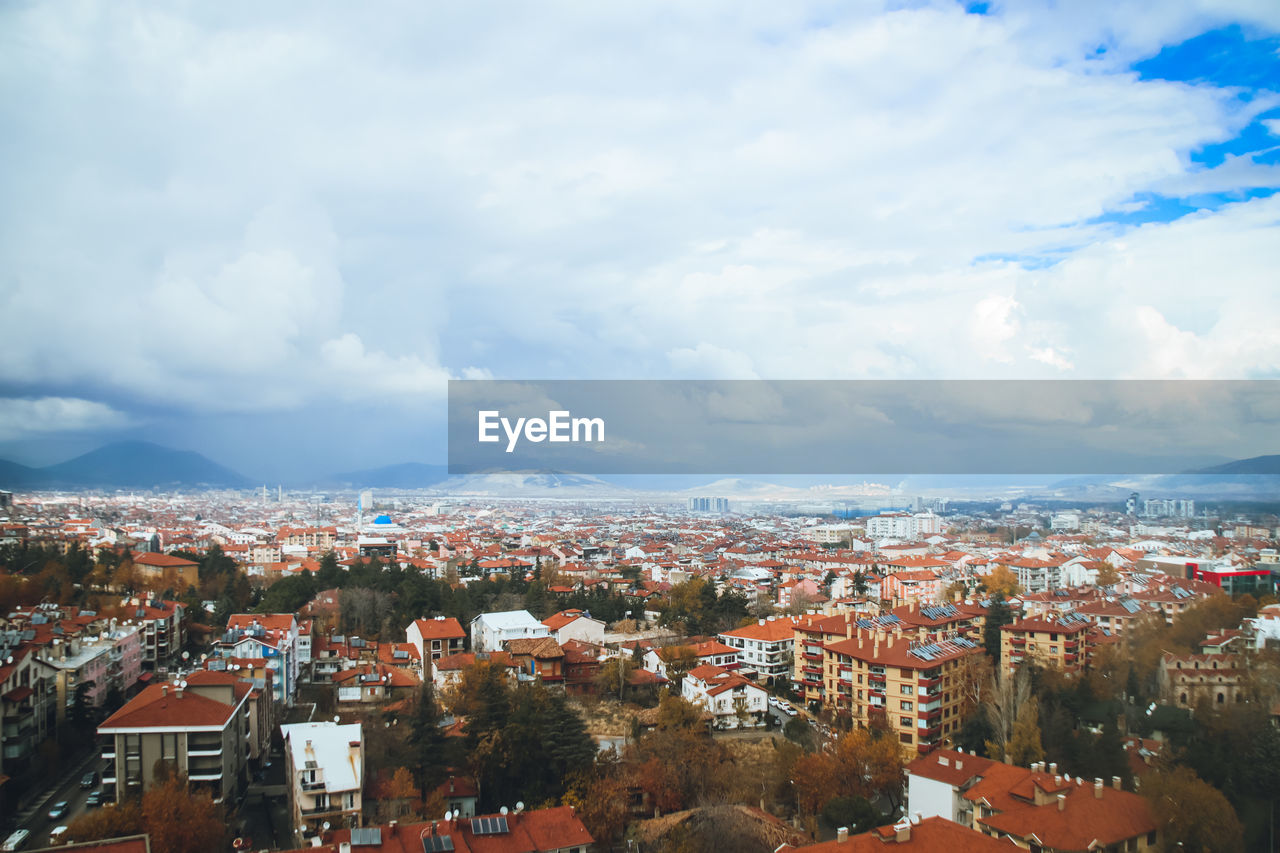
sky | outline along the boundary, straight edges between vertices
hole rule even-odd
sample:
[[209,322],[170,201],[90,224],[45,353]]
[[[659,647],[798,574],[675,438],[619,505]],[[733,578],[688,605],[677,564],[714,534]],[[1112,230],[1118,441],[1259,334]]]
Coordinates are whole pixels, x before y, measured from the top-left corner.
[[1280,379],[1280,5],[1271,0],[1198,2],[834,3],[440,4],[67,2],[0,5],[0,369],[0,457],[44,465],[123,437],[199,451],[251,477],[271,481],[407,461],[443,462],[446,382],[451,378],[626,379]]

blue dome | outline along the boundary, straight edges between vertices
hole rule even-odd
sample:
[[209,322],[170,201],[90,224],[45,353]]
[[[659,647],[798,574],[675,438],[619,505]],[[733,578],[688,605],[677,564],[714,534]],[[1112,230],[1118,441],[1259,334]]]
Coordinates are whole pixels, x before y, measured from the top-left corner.
[[390,516],[386,515],[380,515],[375,518],[374,523],[377,524],[386,524],[388,525],[392,523]]

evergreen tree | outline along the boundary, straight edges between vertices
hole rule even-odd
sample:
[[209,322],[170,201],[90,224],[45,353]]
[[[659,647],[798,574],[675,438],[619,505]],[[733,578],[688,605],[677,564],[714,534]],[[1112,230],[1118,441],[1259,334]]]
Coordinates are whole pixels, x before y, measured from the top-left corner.
[[991,658],[994,665],[998,667],[1001,659],[1001,626],[1008,624],[1012,621],[1012,614],[1002,595],[993,596],[985,617],[984,630],[984,642],[987,655]]
[[423,686],[410,722],[411,731],[408,740],[412,750],[415,781],[425,796],[447,777],[447,765],[445,757],[445,737],[440,727],[440,718],[431,682],[427,681]]

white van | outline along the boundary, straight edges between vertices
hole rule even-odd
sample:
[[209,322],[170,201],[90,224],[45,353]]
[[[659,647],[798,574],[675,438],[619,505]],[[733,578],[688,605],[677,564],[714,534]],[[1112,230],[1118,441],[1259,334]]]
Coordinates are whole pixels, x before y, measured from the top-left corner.
[[23,829],[19,829],[9,836],[0,847],[0,851],[17,851],[24,845],[30,834],[29,830]]

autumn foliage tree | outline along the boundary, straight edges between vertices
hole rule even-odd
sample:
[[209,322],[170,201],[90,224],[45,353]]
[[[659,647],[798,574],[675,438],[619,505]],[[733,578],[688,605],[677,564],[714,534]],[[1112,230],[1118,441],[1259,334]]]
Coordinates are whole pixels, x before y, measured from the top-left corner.
[[67,834],[70,839],[80,842],[144,833],[151,837],[151,850],[155,853],[198,853],[227,847],[230,833],[224,808],[214,802],[209,792],[190,789],[185,775],[158,772],[156,783],[138,799],[125,800],[114,808],[106,808],[88,813],[70,825]]
[[1162,769],[1144,777],[1140,792],[1148,800],[1159,827],[1160,850],[1208,853],[1244,850],[1243,830],[1234,808],[1221,791],[1201,779],[1189,767],[1177,766]]
[[877,736],[872,730],[859,728],[840,736],[830,752],[811,752],[796,760],[793,771],[798,807],[807,814],[816,814],[833,796],[859,797],[869,800],[882,796],[895,808],[901,802],[905,768],[901,749],[895,737],[885,735]]

